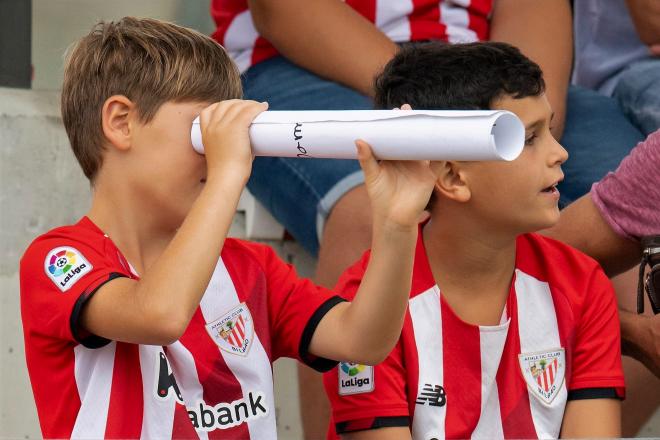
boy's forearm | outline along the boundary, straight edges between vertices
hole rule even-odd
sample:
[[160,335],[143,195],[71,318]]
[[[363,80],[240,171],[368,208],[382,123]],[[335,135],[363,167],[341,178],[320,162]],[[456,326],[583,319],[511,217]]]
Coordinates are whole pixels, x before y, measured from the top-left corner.
[[507,42],[517,47],[541,67],[546,85],[546,94],[555,114],[552,125],[552,132],[556,139],[560,139],[563,132],[566,107],[566,99],[570,77],[573,49],[572,16],[568,0],[496,0],[491,25],[491,40]]
[[417,234],[417,227],[405,228],[375,225],[374,229],[371,254],[368,266],[355,298],[349,307],[345,309],[340,321],[340,326],[346,334],[361,335],[340,348],[345,351],[340,358],[371,365],[381,362],[390,352],[399,338],[409,297],[412,279],[412,271]]
[[320,76],[346,85],[363,94],[371,96],[373,77],[396,52],[397,46],[375,26],[345,3],[337,0],[319,0],[310,2],[299,0],[250,0],[249,4],[254,22],[260,34],[268,40],[285,56],[296,64]]
[[616,438],[621,437],[621,401],[617,399],[584,399],[582,400],[571,400],[567,402],[561,429],[560,438]]
[[652,372],[658,377],[660,377],[660,316],[651,317],[637,314],[623,310],[619,310],[619,314],[621,325],[622,349],[622,354],[632,357],[640,361]]
[[[617,234],[607,222],[594,202],[589,192],[562,210],[559,222],[551,228],[540,232],[543,234],[563,242],[585,253],[598,261],[608,276],[612,277],[639,264],[641,256],[640,244],[627,239]],[[587,229],[590,234],[584,234]]]
[[89,332],[108,339],[131,343],[167,345],[177,340],[185,331],[205,291],[217,262],[232,220],[236,205],[246,179],[228,175],[216,180],[210,177],[175,236],[151,266],[143,268],[144,272],[138,282],[120,278],[103,286],[86,304],[81,315],[80,325]]
[[[356,144],[359,162],[365,177],[365,182],[372,206],[372,247],[368,265],[352,304],[340,304],[331,309],[320,322],[312,338],[309,348],[310,353],[328,358],[346,360],[373,365],[385,359],[399,338],[409,297],[420,216],[430,197],[437,179],[428,161],[377,161],[367,143],[358,140]],[[354,335],[350,338],[344,338],[345,334]]]
[[[222,176],[216,179],[210,177],[172,241],[141,281],[139,291],[145,301],[150,301],[149,308],[155,307],[164,302],[169,304],[168,316],[176,316],[187,324],[199,303],[216,265],[238,203],[245,182],[241,177]],[[181,276],[181,264],[182,260],[195,270],[186,270],[185,276]]]

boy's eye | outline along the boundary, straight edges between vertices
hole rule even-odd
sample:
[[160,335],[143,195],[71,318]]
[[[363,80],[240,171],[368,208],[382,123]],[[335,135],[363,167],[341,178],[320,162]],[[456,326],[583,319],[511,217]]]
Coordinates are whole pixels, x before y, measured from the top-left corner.
[[532,145],[537,137],[537,136],[534,132],[533,134],[526,138],[525,141],[525,145]]

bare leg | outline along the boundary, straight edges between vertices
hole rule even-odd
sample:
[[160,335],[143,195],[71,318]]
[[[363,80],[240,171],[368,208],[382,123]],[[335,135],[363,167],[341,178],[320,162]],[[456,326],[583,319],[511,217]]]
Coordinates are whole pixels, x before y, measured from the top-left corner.
[[[622,405],[622,437],[635,437],[640,429],[655,412],[660,404],[660,380],[653,375],[643,364],[630,357],[623,357],[623,365],[626,384],[626,399]],[[632,311],[636,310],[637,267],[612,279],[617,295],[619,307],[625,310]],[[648,302],[644,310],[651,312]]]
[[332,210],[326,223],[321,243],[315,279],[316,283],[330,288],[334,287],[341,274],[351,265],[357,261],[370,246],[371,232],[371,217],[370,202],[364,185],[360,185],[350,191],[340,199]]
[[[365,187],[362,185],[350,191],[338,201],[327,220],[323,234],[320,249],[315,280],[317,284],[327,287],[332,288],[344,270],[359,259],[362,254],[369,248],[371,236],[371,221],[368,196]],[[299,363],[298,370],[301,416],[304,435],[305,440],[316,440],[325,438],[330,417],[330,407],[323,386],[321,374]]]

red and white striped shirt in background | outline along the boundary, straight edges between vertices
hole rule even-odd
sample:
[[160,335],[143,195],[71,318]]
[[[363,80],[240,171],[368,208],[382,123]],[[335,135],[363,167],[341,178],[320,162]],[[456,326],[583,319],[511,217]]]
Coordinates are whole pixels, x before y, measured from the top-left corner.
[[[132,438],[275,439],[276,431],[271,362],[282,356],[298,358],[319,369],[328,369],[334,362],[308,357],[307,348],[317,324],[328,310],[342,299],[297,277],[293,268],[283,263],[269,247],[227,238],[220,258],[202,300],[183,336],[176,342],[166,347],[115,342],[81,332],[78,322],[82,305],[105,283],[117,277],[139,278],[109,238],[85,217],[75,225],[57,228],[36,239],[21,259],[21,307],[28,368],[43,436],[47,438]],[[181,260],[179,276],[187,276],[187,263]]]
[[[558,438],[567,400],[586,398],[623,398],[624,390],[616,301],[609,281],[595,261],[562,243],[533,234],[521,235],[517,241],[515,274],[500,324],[496,326],[477,326],[462,321],[443,298],[430,270],[420,228],[408,311],[399,343],[386,360],[374,367],[343,363],[325,375],[324,381],[332,406],[334,423],[330,428],[329,438],[336,438],[334,431],[341,433],[383,427],[401,426],[410,427],[414,439],[451,438]],[[351,299],[366,267],[368,255],[346,272],[340,281],[338,291]]]
[[[492,8],[493,0],[345,0],[347,4],[373,23],[393,41],[398,43],[411,41],[438,40],[452,42],[470,42],[487,40],[489,35],[489,18]],[[211,14],[215,21],[217,28],[212,37],[225,47],[242,72],[255,64],[277,55],[277,50],[264,38],[259,35],[254,25],[246,0],[211,0]],[[300,6],[302,11],[306,2],[302,1]]]

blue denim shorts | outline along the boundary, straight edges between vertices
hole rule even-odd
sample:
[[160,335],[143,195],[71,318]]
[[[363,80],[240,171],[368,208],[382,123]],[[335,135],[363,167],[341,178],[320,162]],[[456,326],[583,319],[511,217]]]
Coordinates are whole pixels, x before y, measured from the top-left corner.
[[607,172],[615,170],[621,161],[637,143],[643,140],[644,136],[624,114],[618,102],[614,99],[591,90],[576,86],[571,86],[568,93],[565,126],[561,142],[569,154],[569,158],[562,166],[566,178],[559,186],[560,194],[560,206],[564,207],[589,191],[593,183],[600,180]]
[[[316,256],[318,252],[321,233],[326,220],[332,208],[341,197],[353,188],[363,183],[364,179],[358,161],[351,160],[257,157],[254,162],[248,189],[294,237],[307,251]],[[283,57],[274,57],[252,67],[242,76],[245,98],[260,101],[268,101],[270,110],[359,110],[374,108],[371,100],[349,88],[320,78],[314,74],[291,63]]]
[[630,65],[621,73],[613,95],[620,103],[624,112],[644,134],[648,135],[660,128],[660,58],[656,57],[638,61]]
[[[353,160],[338,160],[259,157],[255,159],[248,187],[251,192],[311,255],[317,255],[324,224],[335,203],[351,189],[363,183],[363,178],[358,162]],[[563,168],[567,179],[560,185],[561,204],[565,205],[589,191],[591,184],[615,168],[630,149],[643,139],[642,135],[624,116],[617,102],[613,99],[582,88],[570,87],[566,125],[562,142],[571,156]],[[319,77],[279,56],[253,66],[243,74],[243,84],[246,98],[261,101],[268,101],[272,110],[314,110],[371,109],[373,105],[370,99],[346,87]]]

